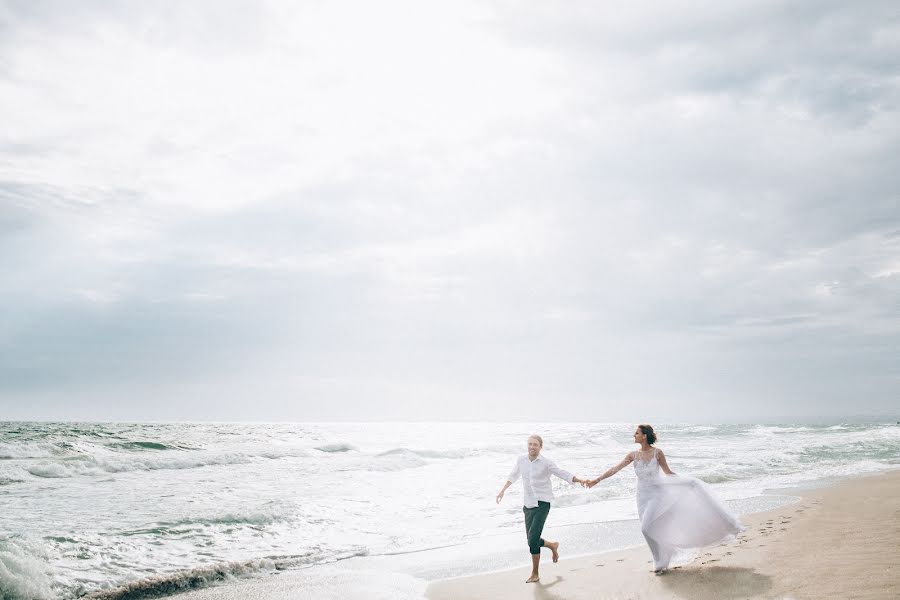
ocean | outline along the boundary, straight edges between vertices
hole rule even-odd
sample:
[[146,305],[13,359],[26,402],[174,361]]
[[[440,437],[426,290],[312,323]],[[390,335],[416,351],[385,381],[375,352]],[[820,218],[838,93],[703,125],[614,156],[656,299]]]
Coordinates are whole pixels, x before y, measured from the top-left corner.
[[[427,580],[527,563],[521,509],[521,483],[514,484],[499,507],[493,500],[532,431],[543,435],[544,453],[568,471],[595,477],[634,448],[631,423],[580,424],[462,423],[54,423],[0,422],[0,599],[70,599],[90,594],[106,598],[160,597],[182,589],[311,568],[322,574],[347,573],[346,581],[367,567],[392,568],[408,585],[408,597],[419,597]],[[790,487],[900,467],[900,424],[697,425],[653,423],[672,470],[704,479],[738,514],[790,502]],[[554,479],[555,497],[547,529],[563,539],[570,553],[597,552],[641,543],[634,499],[634,477],[630,468],[590,490]]]

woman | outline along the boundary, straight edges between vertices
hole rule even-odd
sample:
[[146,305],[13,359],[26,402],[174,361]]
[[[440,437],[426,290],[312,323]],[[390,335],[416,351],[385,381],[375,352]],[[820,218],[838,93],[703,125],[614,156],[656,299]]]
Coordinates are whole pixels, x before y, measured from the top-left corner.
[[634,435],[634,442],[640,445],[640,450],[629,453],[622,461],[595,479],[587,482],[588,487],[592,487],[602,480],[612,476],[630,463],[634,463],[634,467],[637,478],[637,505],[642,531],[653,556],[655,574],[663,574],[666,570],[677,549],[696,548],[716,543],[740,533],[744,528],[711,493],[705,483],[693,477],[678,476],[669,469],[664,453],[653,445],[656,441],[656,435],[650,425],[642,424],[637,426]]

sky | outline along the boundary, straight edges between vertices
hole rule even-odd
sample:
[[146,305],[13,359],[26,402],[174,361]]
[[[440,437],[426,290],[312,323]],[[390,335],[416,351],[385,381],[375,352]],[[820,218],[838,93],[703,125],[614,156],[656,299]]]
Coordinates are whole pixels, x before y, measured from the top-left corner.
[[739,421],[867,415],[896,421],[900,386],[900,9],[895,1],[697,2],[316,1],[64,2],[0,0],[0,420],[533,421]]

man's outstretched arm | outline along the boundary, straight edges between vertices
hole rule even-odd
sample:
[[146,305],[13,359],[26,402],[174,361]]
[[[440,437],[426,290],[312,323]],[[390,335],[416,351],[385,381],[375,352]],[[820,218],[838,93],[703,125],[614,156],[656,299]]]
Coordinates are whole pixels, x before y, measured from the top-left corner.
[[549,468],[550,472],[554,475],[566,481],[574,484],[577,483],[584,484],[588,480],[579,477],[565,470],[558,467],[555,463],[551,462]]
[[502,499],[505,492],[508,488],[513,483],[518,480],[521,475],[518,460],[514,467],[508,476],[505,484],[498,494],[496,498],[496,503],[500,504],[499,503]]
[[503,497],[505,492],[508,488],[514,482],[507,480],[505,484],[496,497],[496,503],[499,504]]

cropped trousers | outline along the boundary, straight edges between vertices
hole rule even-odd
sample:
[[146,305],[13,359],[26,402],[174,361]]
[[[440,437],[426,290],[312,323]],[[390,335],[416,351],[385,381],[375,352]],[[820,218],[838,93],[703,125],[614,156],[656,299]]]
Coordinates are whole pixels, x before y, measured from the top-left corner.
[[540,550],[544,545],[544,541],[541,536],[544,525],[550,510],[550,502],[539,501],[538,506],[533,508],[523,507],[526,530],[527,540],[530,552],[533,555],[540,554]]

